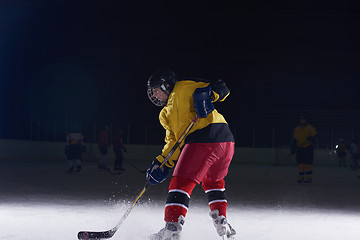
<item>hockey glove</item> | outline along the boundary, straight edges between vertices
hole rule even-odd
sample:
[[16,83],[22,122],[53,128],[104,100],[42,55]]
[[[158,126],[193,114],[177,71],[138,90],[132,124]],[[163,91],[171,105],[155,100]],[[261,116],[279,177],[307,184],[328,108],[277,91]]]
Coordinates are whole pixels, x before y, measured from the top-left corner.
[[149,168],[146,173],[146,180],[151,183],[149,184],[156,185],[162,183],[167,177],[169,173],[169,167],[168,167],[164,165],[162,169],[160,167],[161,163],[159,161],[155,160],[154,160]]
[[212,90],[212,102],[217,102],[217,101],[221,102],[224,101],[229,94],[230,92],[224,81],[220,79],[219,79],[215,81],[211,81],[210,86]]
[[202,88],[197,88],[194,93],[193,96],[194,107],[196,112],[199,117],[204,118],[214,110],[214,106],[211,99],[211,89],[208,85],[208,87]]

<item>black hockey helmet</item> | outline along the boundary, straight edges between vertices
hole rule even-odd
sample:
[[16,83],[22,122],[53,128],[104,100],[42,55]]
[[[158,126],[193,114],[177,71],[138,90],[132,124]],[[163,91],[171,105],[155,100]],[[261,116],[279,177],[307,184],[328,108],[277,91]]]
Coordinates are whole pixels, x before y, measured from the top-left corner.
[[166,104],[167,100],[165,101],[156,97],[154,94],[154,90],[155,88],[159,89],[168,96],[171,92],[173,88],[176,83],[176,78],[175,74],[172,70],[168,69],[159,69],[152,74],[148,81],[147,86],[147,93],[150,100],[157,106],[163,106]]

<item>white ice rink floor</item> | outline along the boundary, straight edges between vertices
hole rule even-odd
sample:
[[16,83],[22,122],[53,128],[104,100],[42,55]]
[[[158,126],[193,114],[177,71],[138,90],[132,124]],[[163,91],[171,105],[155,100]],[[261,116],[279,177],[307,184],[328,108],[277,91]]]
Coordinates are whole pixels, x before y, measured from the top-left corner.
[[[227,192],[229,204],[228,213],[229,221],[237,231],[236,239],[241,240],[301,240],[305,239],[314,240],[360,240],[360,180],[356,178],[360,172],[353,172],[349,168],[327,167],[314,167],[314,182],[310,185],[296,185],[296,167],[278,167],[270,175],[271,166],[232,164],[227,180]],[[66,162],[37,162],[17,161],[17,162],[1,162],[0,203],[0,239],[23,240],[50,240],[76,239],[77,232],[81,230],[102,231],[114,227],[145,183],[144,176],[125,162],[126,171],[120,175],[113,175],[97,170],[94,163],[85,163],[83,173],[76,175],[66,175]],[[163,217],[163,206],[166,196],[168,180],[161,185],[150,187],[142,199],[140,204],[136,206],[112,239],[143,240],[164,226]],[[219,239],[211,222],[205,196],[199,186],[193,192],[182,236],[184,240],[198,239],[214,240]],[[149,163],[144,162],[133,162],[144,170]]]

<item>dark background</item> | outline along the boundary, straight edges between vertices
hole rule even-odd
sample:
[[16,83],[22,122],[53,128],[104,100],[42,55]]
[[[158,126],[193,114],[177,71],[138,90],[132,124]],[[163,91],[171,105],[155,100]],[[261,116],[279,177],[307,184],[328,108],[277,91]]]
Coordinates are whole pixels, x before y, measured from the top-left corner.
[[336,115],[336,124],[356,124],[342,121],[359,110],[360,44],[360,9],[356,1],[256,1],[252,0],[226,1],[74,1],[55,0],[12,1],[0,1],[0,134],[2,138],[29,138],[29,127],[38,119],[56,121],[75,120],[102,123],[115,123],[121,126],[133,125],[138,127],[139,134],[144,131],[144,124],[162,134],[157,116],[160,109],[152,105],[146,94],[146,82],[152,72],[159,68],[171,68],[181,76],[201,77],[211,79],[222,78],[231,90],[231,94],[227,101],[216,106],[226,117],[233,128],[252,124],[277,126],[286,123],[294,127],[300,112],[307,111],[314,115],[326,112],[323,118]]

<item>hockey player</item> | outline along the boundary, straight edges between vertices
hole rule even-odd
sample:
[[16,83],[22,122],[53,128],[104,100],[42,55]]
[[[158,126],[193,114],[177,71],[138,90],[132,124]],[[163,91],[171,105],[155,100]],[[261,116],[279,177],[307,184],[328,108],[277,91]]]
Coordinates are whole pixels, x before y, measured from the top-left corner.
[[99,162],[98,168],[104,170],[109,170],[107,166],[108,162],[108,156],[109,138],[109,128],[106,126],[104,126],[103,130],[100,131],[98,142],[98,148],[100,153]]
[[352,157],[353,162],[350,167],[351,167],[352,170],[355,170],[359,168],[358,166],[359,152],[359,146],[355,138],[352,138],[350,141],[350,153]]
[[82,168],[81,161],[81,154],[86,151],[86,148],[84,142],[84,138],[82,134],[78,131],[78,129],[77,125],[74,125],[72,131],[66,135],[66,140],[65,153],[67,157],[69,166],[68,172],[69,174],[73,173],[75,167],[76,167],[75,172],[76,173],[80,172]]
[[346,151],[345,142],[343,138],[340,138],[338,143],[335,148],[336,152],[339,162],[339,166],[342,167],[346,167]]
[[314,143],[317,139],[318,136],[315,128],[307,122],[305,115],[300,115],[299,125],[295,129],[293,135],[293,139],[291,149],[291,153],[294,154],[296,153],[296,159],[298,166],[298,172],[299,176],[298,183],[312,183],[312,168],[314,156]]
[[[214,82],[201,79],[184,79],[177,81],[174,73],[170,70],[157,70],[148,81],[148,97],[156,106],[164,106],[159,115],[160,122],[166,131],[165,144],[161,154],[155,158],[146,175],[147,181],[154,185],[162,182],[167,178],[170,169],[175,167],[169,187],[168,195],[165,207],[165,227],[156,234],[151,235],[150,239],[157,240],[174,240],[180,239],[180,233],[183,227],[192,191],[196,185],[202,182],[202,186],[208,198],[210,209],[210,214],[217,232],[221,237],[232,239],[236,232],[227,221],[226,214],[227,202],[225,192],[225,183],[224,178],[227,174],[229,165],[234,154],[234,138],[223,116],[215,110],[212,102],[222,102],[229,95],[229,91],[222,79]],[[200,117],[178,149],[173,154],[163,169],[159,166],[196,114]]]
[[122,130],[119,128],[117,128],[113,136],[112,142],[113,146],[113,150],[115,154],[115,157],[114,170],[118,170],[122,171],[124,170],[123,165],[123,153],[122,151],[126,152],[127,150],[125,146],[123,144],[122,134]]

